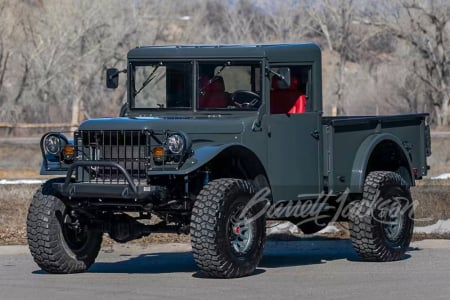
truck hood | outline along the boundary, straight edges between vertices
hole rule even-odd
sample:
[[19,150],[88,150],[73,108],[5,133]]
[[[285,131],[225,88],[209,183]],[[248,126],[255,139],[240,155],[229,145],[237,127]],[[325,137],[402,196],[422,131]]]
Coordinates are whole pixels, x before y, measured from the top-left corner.
[[244,128],[244,123],[241,119],[235,118],[229,118],[185,117],[140,117],[136,118],[124,117],[118,118],[104,118],[87,120],[80,124],[79,130],[146,130],[144,129],[159,131],[169,130],[174,131],[182,131],[188,134],[206,134],[210,133],[221,134],[239,134],[243,132]]

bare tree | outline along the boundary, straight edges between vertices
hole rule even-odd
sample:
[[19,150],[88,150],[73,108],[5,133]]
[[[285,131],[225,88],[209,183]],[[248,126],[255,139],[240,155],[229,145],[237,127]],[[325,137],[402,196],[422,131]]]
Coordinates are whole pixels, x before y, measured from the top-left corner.
[[262,43],[266,36],[266,23],[265,14],[257,8],[256,4],[248,0],[239,0],[234,3],[227,3],[223,1],[211,1],[206,4],[204,19],[206,20],[201,29],[209,31],[209,35],[208,40],[217,43]]
[[[3,86],[8,63],[10,53],[5,45],[6,40],[5,36],[7,33],[6,22],[1,22],[0,25],[0,105],[1,103],[1,93]],[[5,20],[6,18],[6,3],[0,3],[0,19]]]
[[384,3],[385,14],[380,14],[372,24],[384,28],[406,44],[410,50],[409,54],[401,58],[410,60],[410,72],[424,83],[424,93],[428,95],[434,110],[435,120],[438,126],[448,126],[449,122],[448,115],[449,114],[448,107],[450,103],[450,59],[449,61],[450,33],[449,23],[450,17],[450,4],[448,0],[423,1],[415,0],[397,0]]
[[23,23],[26,18],[22,11],[23,7],[22,2],[12,6],[13,3],[7,1],[0,4],[0,18],[3,22],[0,22],[0,115],[1,119],[13,122],[17,121],[20,117],[20,107],[19,102],[28,84],[30,68],[28,59],[25,50],[19,46],[23,44],[25,37],[22,31]]
[[290,2],[265,0],[261,2],[267,14],[264,26],[267,33],[265,37],[266,42],[278,42],[285,43],[287,42],[296,43],[304,41],[310,33],[309,26],[309,19],[308,14],[304,13],[311,7],[309,1],[297,1],[289,3]]
[[[81,115],[93,117],[117,114],[126,94],[126,81],[122,79],[117,90],[107,90],[104,86],[106,67],[126,68],[126,51],[136,46],[162,44],[203,43],[273,43],[313,41],[327,49],[324,56],[329,64],[324,64],[324,78],[325,90],[332,90],[332,98],[340,114],[365,111],[374,113],[372,102],[376,98],[382,111],[419,111],[423,108],[425,99],[433,99],[428,106],[433,107],[440,124],[449,123],[446,119],[449,95],[448,30],[448,0],[396,0],[386,3],[364,0],[316,0],[294,1],[247,0],[225,1],[181,0],[161,1],[81,0],[77,1],[59,0],[35,0],[20,1],[0,0],[0,121],[63,122],[78,122]],[[383,88],[382,103],[376,92]],[[399,82],[398,89],[387,81]],[[348,86],[350,81],[360,85]]]
[[328,49],[337,53],[338,59],[336,69],[337,69],[335,79],[336,89],[335,93],[336,97],[337,115],[346,115],[345,100],[344,94],[346,86],[345,83],[345,69],[347,61],[351,58],[356,47],[355,42],[355,32],[353,28],[353,22],[355,19],[355,0],[349,0],[335,1],[331,0],[320,0],[307,11],[311,19],[311,29],[324,38]]

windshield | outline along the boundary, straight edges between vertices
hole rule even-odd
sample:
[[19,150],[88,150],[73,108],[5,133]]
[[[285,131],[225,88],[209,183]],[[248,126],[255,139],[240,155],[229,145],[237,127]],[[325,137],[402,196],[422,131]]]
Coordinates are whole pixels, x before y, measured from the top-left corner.
[[[198,111],[207,110],[257,110],[261,103],[261,96],[262,76],[261,65],[259,61],[248,62],[242,61],[198,61],[198,70],[197,80],[193,80],[193,62],[173,62],[156,61],[152,62],[131,64],[131,107],[138,109],[192,109],[195,102]],[[193,89],[197,85],[196,102],[192,101]]]
[[187,109],[192,107],[192,63],[188,62],[156,62],[139,65],[132,65],[132,84],[133,88],[132,97],[132,108],[161,109]]

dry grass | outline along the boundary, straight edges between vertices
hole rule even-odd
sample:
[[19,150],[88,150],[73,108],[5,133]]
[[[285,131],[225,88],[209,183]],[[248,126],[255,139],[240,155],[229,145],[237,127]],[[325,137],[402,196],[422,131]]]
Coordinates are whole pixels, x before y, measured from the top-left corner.
[[[26,221],[28,209],[29,206],[34,193],[39,187],[39,185],[0,185],[0,245],[21,244],[26,244]],[[179,242],[190,242],[190,237],[185,235],[169,234],[157,233],[133,242],[145,245],[158,243]],[[116,243],[107,237],[104,238],[104,247]]]
[[23,186],[19,185],[0,185],[0,244],[26,244],[26,231],[25,227],[28,208],[31,200],[35,191],[38,187],[38,185],[27,185]]
[[428,162],[431,168],[430,173],[431,176],[435,176],[439,175],[443,173],[450,173],[450,137],[433,137],[432,140],[432,155],[428,158]]
[[[29,204],[35,191],[40,185],[0,185],[0,244],[26,244],[26,217]],[[450,198],[448,197],[450,189],[450,181],[430,181],[423,182],[413,189],[413,199],[417,201],[416,212],[416,219],[426,219],[426,221],[416,221],[416,225],[422,226],[434,223],[440,219],[450,219]],[[190,242],[190,237],[185,235],[167,234],[153,234],[148,237],[133,242],[142,245],[158,243],[177,242]],[[347,225],[345,223],[337,225],[342,227],[340,233],[325,234],[326,237],[341,238],[348,238]],[[414,239],[432,238],[450,238],[450,234],[446,235],[415,235]],[[106,237],[104,240],[104,247],[115,243],[110,239]],[[275,236],[271,239],[292,239],[284,236],[280,237]]]
[[34,170],[39,172],[40,164],[42,159],[42,155],[38,144],[23,144],[25,145],[2,143],[4,144],[0,144],[0,169],[5,170]]
[[41,179],[44,177],[39,174],[39,168],[35,169],[23,169],[19,170],[13,169],[0,169],[0,179]]
[[[28,207],[34,193],[39,185],[0,185],[0,244],[26,244],[25,224]],[[425,221],[416,221],[416,225],[423,226],[433,223],[440,219],[450,219],[450,181],[436,180],[422,180],[412,191],[413,199],[417,201],[416,210],[416,219],[425,219]],[[38,145],[31,144],[23,145],[0,144],[0,179],[46,178],[39,175],[41,156]],[[450,137],[432,139],[433,154],[429,161],[431,168],[430,174],[434,176],[443,173],[450,173]],[[154,234],[134,242],[142,244],[173,242],[189,242],[189,236],[172,234]],[[328,235],[331,237],[342,238],[349,238],[344,226],[341,233]],[[110,245],[114,242],[105,237],[105,245]],[[430,236],[426,235],[415,235],[415,240]],[[450,238],[450,234],[445,236],[432,236],[433,237]]]
[[450,180],[425,180],[419,183],[416,187],[412,188],[412,195],[413,199],[416,203],[415,210],[416,225],[421,226],[432,224],[441,219],[450,219]]

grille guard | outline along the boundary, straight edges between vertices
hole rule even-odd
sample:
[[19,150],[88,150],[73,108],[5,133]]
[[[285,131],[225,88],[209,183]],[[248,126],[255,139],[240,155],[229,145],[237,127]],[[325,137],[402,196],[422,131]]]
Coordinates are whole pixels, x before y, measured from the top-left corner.
[[[107,161],[79,161],[73,163],[68,169],[64,183],[55,183],[53,184],[56,190],[64,196],[70,198],[90,198],[133,199],[147,199],[153,197],[159,198],[161,195],[161,187],[157,186],[141,185],[136,185],[133,180],[133,179],[123,166],[115,162]],[[121,172],[126,180],[126,184],[116,184],[94,183],[96,182],[88,183],[84,182],[78,183],[72,181],[73,177],[72,176],[75,169],[79,167],[85,167],[87,166],[101,166],[115,168]]]

